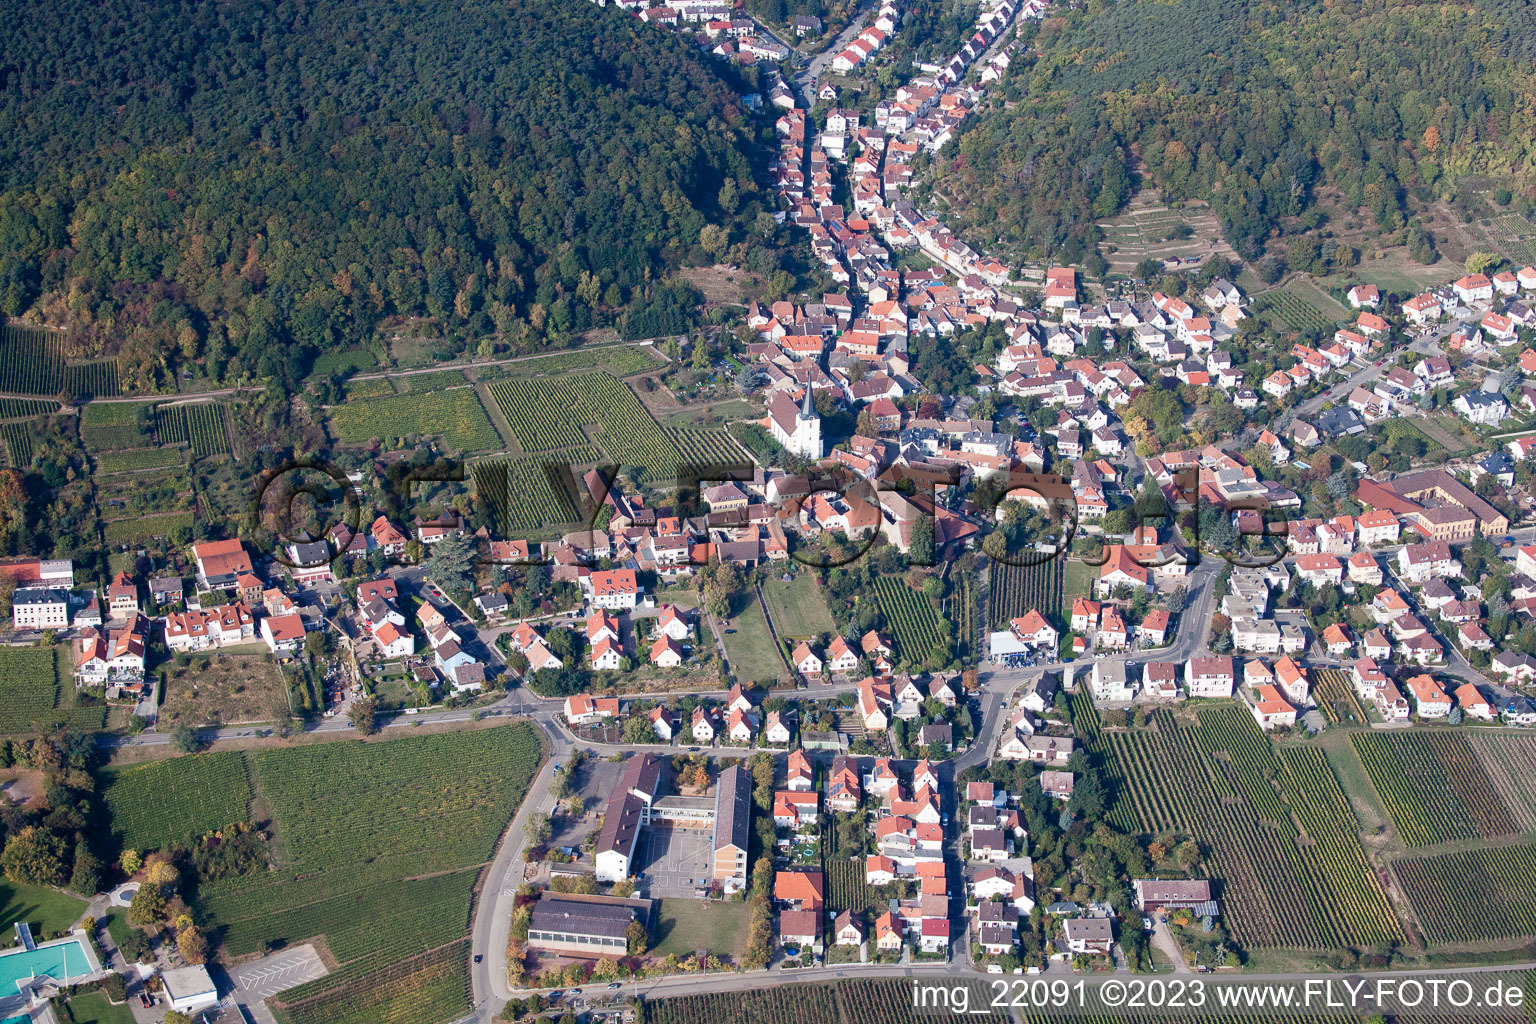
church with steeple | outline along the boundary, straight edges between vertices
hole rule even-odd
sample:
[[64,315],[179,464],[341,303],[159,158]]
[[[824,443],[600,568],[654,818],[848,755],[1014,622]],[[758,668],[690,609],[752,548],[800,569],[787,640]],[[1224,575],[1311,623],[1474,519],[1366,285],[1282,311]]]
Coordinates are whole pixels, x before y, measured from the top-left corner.
[[767,426],[772,436],[790,452],[814,460],[822,458],[823,454],[821,431],[821,420],[814,408],[811,388],[806,386],[803,399],[799,405],[782,392],[776,392],[769,398]]

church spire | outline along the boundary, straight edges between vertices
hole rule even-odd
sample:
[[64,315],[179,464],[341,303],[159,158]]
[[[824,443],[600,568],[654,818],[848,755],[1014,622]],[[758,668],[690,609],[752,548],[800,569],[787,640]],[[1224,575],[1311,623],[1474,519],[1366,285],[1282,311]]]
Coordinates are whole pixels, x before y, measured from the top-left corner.
[[815,417],[815,413],[812,398],[812,391],[811,386],[807,384],[799,415],[800,419],[810,419]]

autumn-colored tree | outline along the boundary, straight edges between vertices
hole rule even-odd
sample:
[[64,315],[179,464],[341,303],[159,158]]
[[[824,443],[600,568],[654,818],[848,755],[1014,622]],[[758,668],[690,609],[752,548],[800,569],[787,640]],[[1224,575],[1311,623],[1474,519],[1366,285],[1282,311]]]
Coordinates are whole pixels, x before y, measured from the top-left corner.
[[180,928],[177,935],[177,943],[178,949],[183,957],[190,964],[201,964],[206,961],[208,952],[208,941],[201,931],[194,925],[189,924],[185,927]]
[[1437,125],[1431,124],[1425,130],[1423,137],[1423,143],[1424,147],[1428,152],[1433,153],[1437,152],[1441,144],[1441,134]]

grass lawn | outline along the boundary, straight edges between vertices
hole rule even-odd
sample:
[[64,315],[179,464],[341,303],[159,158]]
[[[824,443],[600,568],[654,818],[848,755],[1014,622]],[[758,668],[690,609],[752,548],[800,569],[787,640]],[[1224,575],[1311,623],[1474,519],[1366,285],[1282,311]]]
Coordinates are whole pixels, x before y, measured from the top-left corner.
[[31,926],[35,937],[41,939],[66,931],[73,926],[86,909],[86,901],[46,887],[23,885],[0,879],[0,918],[7,922],[27,921]]
[[782,637],[807,637],[835,630],[835,624],[816,583],[809,573],[800,573],[787,583],[777,576],[762,585],[763,598]]
[[1070,623],[1072,605],[1076,598],[1091,596],[1092,588],[1097,575],[1097,567],[1081,562],[1068,560],[1065,564],[1062,591],[1062,600],[1061,617],[1064,623]]
[[185,667],[178,666],[174,659],[166,664],[163,702],[160,712],[163,725],[173,728],[179,725],[199,726],[205,724],[271,721],[277,708],[287,708],[283,681],[271,656],[264,649],[261,654],[236,654],[217,652],[193,654]]
[[102,919],[102,924],[106,929],[114,944],[120,948],[127,940],[133,929],[127,920],[125,912],[113,910]]
[[745,902],[709,902],[685,898],[668,898],[660,901],[652,952],[659,956],[674,954],[682,957],[702,948],[712,953],[739,956],[744,949],[748,930],[748,908]]
[[75,1024],[133,1024],[135,1019],[127,1005],[113,1006],[102,992],[90,992],[75,996],[68,1001],[70,1014]]
[[784,672],[783,663],[776,653],[762,606],[751,593],[736,594],[733,599],[733,614],[721,624],[722,635],[731,629],[736,632],[723,636],[730,663],[738,682],[772,683]]

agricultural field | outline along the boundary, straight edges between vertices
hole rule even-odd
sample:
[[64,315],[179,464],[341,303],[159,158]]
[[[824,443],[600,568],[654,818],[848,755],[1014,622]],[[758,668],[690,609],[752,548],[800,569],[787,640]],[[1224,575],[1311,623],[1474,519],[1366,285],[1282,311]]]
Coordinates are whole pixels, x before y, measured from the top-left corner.
[[0,325],[0,392],[23,394],[53,395],[60,391],[64,382],[64,360],[60,350],[59,339],[53,332],[15,324]]
[[956,638],[962,646],[962,657],[975,648],[978,641],[977,577],[975,573],[965,573],[953,568],[950,577],[951,590],[946,600],[946,616],[953,625]]
[[670,953],[686,957],[700,948],[722,956],[739,957],[745,947],[749,912],[745,904],[737,902],[705,902],[685,897],[661,899],[656,912],[656,922],[651,951],[654,955],[664,957]]
[[95,457],[97,472],[106,475],[128,472],[177,467],[188,464],[187,450],[179,446],[169,445],[161,447],[128,449],[102,452]]
[[486,381],[528,376],[550,376],[588,370],[604,370],[617,377],[627,377],[660,368],[661,364],[647,347],[629,345],[597,345],[578,348],[555,354],[520,359],[498,365],[476,368],[476,379]]
[[407,394],[330,407],[329,414],[334,433],[342,444],[360,444],[377,439],[440,436],[450,448],[460,452],[493,450],[501,447],[501,442],[473,388],[463,388]]
[[558,486],[549,478],[544,465],[530,458],[486,460],[472,464],[471,471],[476,496],[490,505],[495,521],[503,525],[504,530],[521,533],[541,530],[556,526],[573,526],[583,523],[583,518],[564,486]]
[[7,460],[12,467],[19,468],[29,466],[32,460],[33,448],[30,427],[27,423],[12,422],[0,425],[0,439],[3,439]]
[[689,428],[662,426],[662,432],[680,452],[684,462],[701,465],[744,465],[750,467],[751,462],[726,429]]
[[419,373],[402,374],[392,378],[401,392],[423,393],[465,386],[468,380],[463,370],[456,367]]
[[[1222,881],[1226,924],[1245,947],[1324,950],[1402,940],[1400,925],[1358,840],[1359,826],[1323,753],[1315,748],[1275,748],[1238,703],[1203,707],[1194,721],[1160,709],[1147,729],[1102,731],[1089,695],[1081,691],[1074,700],[1074,720],[1088,748],[1102,758],[1116,795],[1110,818],[1120,829],[1148,835],[1166,830],[1191,834],[1210,849],[1208,872]],[[1176,788],[1165,784],[1170,777],[1182,780]]]
[[852,910],[858,912],[883,907],[883,902],[866,881],[865,866],[862,858],[828,857],[824,864],[827,904],[828,908],[833,911]]
[[141,853],[189,841],[207,833],[248,819],[251,796],[245,757],[242,753],[205,753],[185,759],[170,759],[106,771],[102,783],[102,793],[111,822],[113,840],[118,850],[135,850]]
[[1038,610],[1059,629],[1065,624],[1059,610],[1063,607],[1064,560],[1054,559],[1037,565],[1019,566],[994,560],[990,560],[989,628],[994,631],[1006,629],[1013,618],[1021,616],[1032,610]]
[[1333,725],[1365,725],[1370,721],[1365,708],[1359,700],[1347,675],[1338,669],[1315,668],[1311,673],[1314,700],[1328,722]]
[[373,398],[389,397],[398,394],[389,377],[370,377],[365,379],[348,380],[342,386],[342,390],[347,400],[352,401]]
[[777,575],[766,581],[762,586],[763,597],[776,629],[782,638],[807,638],[834,631],[836,627],[819,587],[810,573],[803,571],[787,582]]
[[190,530],[195,522],[192,511],[177,511],[166,513],[102,521],[103,540],[110,546],[151,541],[170,536],[174,531],[184,528]]
[[6,397],[0,399],[0,419],[10,419],[29,418],[56,412],[59,408],[58,402],[46,399],[38,399]]
[[[469,1009],[464,977],[465,943],[475,877],[525,793],[542,754],[536,731],[522,725],[370,742],[344,741],[243,754],[257,805],[271,811],[272,855],[279,870],[218,880],[199,887],[199,904],[228,957],[241,957],[277,945],[320,939],[337,967],[331,976],[284,993],[285,1019],[297,1022],[390,1021],[431,1024],[461,1015]],[[167,814],[162,828],[183,834],[199,827],[196,813]],[[177,758],[166,771],[200,778],[194,758]]]
[[52,648],[0,646],[0,734],[31,733],[53,722],[63,722],[73,729],[88,731],[100,730],[105,720],[106,705],[80,694],[68,674],[70,650],[67,644]]
[[895,1024],[895,1019],[874,1015],[845,1020],[842,1013],[843,997],[847,998],[850,989],[873,984],[899,988],[910,1004],[910,993],[901,981],[877,982],[847,981],[836,987],[829,984],[811,984],[768,987],[739,992],[691,995],[659,1000],[649,1004],[647,1018],[651,1024],[867,1024],[878,1020],[882,1024]]
[[108,358],[67,364],[64,369],[63,376],[64,389],[74,396],[113,397],[119,394],[119,367],[117,361]]
[[161,444],[188,444],[197,459],[227,453],[230,449],[229,436],[223,406],[216,403],[198,403],[158,407],[156,411],[156,430]]
[[462,1013],[470,997],[468,968],[469,942],[465,940],[436,949],[360,979],[329,976],[286,991],[274,999],[274,1015],[281,1024],[439,1024]]
[[1392,870],[1423,927],[1428,941],[1435,944],[1498,941],[1536,936],[1536,889],[1530,882],[1536,875],[1536,845],[1516,845],[1475,849],[1429,857],[1408,857],[1393,861]]
[[1536,265],[1536,225],[1519,213],[1506,213],[1489,219],[1465,225],[1466,232],[1475,237],[1480,235],[1484,242],[1477,247],[1497,251],[1519,266]]
[[1450,731],[1415,731],[1394,734],[1364,733],[1351,735],[1354,748],[1404,845],[1414,847],[1475,838],[1488,839],[1516,834],[1515,823],[1467,736]]
[[682,453],[626,384],[607,373],[590,373],[571,376],[497,381],[489,389],[523,452],[550,452],[594,442],[616,463],[642,468],[650,479],[671,479],[683,460]]
[[323,352],[314,359],[310,373],[310,377],[323,377],[353,373],[364,373],[378,369],[378,356],[372,351],[364,349],[349,349],[347,350]]
[[876,580],[876,595],[900,657],[912,662],[922,661],[942,639],[941,625],[942,621],[932,601],[924,595],[911,589],[899,578],[883,576]]
[[138,403],[116,402],[110,403],[90,402],[83,408],[80,418],[80,432],[83,443],[93,450],[129,449],[149,447],[155,444],[155,420],[153,403]]
[[1409,437],[1422,442],[1426,453],[1440,450],[1443,446],[1433,439],[1411,420],[1401,417],[1393,417],[1382,422],[1381,426],[1386,442],[1389,446],[1401,436]]
[[1304,277],[1296,277],[1278,289],[1256,295],[1252,305],[1252,312],[1278,330],[1314,331],[1329,328],[1348,317],[1348,311],[1332,298]]
[[1536,831],[1536,737],[1499,732],[1480,732],[1467,735],[1470,745],[1521,833]]

